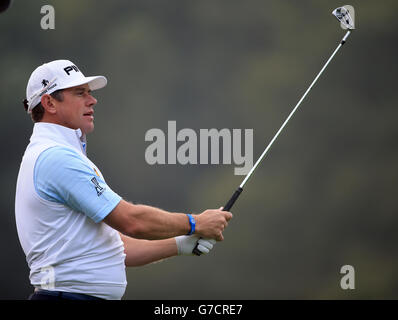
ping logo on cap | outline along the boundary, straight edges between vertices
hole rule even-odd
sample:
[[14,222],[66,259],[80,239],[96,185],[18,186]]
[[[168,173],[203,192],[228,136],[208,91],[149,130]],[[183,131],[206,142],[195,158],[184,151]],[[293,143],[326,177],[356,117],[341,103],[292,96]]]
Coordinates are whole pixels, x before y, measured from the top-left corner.
[[74,65],[70,65],[72,66],[68,66],[63,69],[69,76],[71,71],[80,72],[80,70]]

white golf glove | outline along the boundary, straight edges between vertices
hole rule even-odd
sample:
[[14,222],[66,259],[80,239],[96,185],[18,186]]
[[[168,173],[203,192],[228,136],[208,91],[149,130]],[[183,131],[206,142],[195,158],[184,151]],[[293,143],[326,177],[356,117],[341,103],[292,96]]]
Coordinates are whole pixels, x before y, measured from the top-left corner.
[[178,255],[193,255],[192,251],[195,247],[197,243],[199,243],[198,248],[203,254],[208,254],[213,247],[213,246],[216,242],[216,240],[212,239],[208,239],[200,238],[199,240],[199,237],[195,235],[190,235],[192,236],[181,236],[175,237],[176,242],[178,250]]

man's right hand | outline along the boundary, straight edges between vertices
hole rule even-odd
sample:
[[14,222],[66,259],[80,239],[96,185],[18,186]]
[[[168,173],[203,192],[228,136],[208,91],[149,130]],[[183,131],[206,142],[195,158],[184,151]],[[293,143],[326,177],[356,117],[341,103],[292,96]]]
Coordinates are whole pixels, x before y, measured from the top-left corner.
[[195,234],[200,236],[204,238],[214,239],[218,241],[225,240],[222,233],[225,228],[228,224],[228,221],[232,218],[232,214],[227,211],[222,211],[220,207],[220,209],[210,209],[206,210],[200,214],[194,215],[196,222],[196,229]]

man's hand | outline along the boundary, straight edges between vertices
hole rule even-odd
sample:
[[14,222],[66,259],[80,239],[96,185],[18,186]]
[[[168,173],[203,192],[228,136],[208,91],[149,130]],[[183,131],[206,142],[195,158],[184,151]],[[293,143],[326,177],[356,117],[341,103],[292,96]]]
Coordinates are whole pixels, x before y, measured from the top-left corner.
[[176,242],[178,251],[178,255],[193,255],[193,253],[192,252],[198,242],[198,249],[204,254],[208,254],[213,247],[213,246],[216,242],[216,240],[212,239],[202,239],[204,238],[199,239],[199,237],[195,235],[190,235],[192,236],[181,236],[175,237]]
[[196,230],[195,234],[203,238],[211,239],[215,239],[218,241],[224,240],[222,233],[225,228],[228,224],[228,221],[232,218],[232,214],[227,211],[222,211],[221,209],[215,210],[217,209],[209,209],[200,214],[194,216],[196,221]]

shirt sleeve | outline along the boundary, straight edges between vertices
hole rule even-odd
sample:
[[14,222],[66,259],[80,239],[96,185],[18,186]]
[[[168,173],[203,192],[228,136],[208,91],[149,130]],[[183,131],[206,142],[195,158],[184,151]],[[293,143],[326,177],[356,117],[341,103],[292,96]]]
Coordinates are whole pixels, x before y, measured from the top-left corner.
[[34,170],[34,185],[39,196],[46,200],[66,205],[74,210],[85,214],[97,223],[103,220],[116,206],[120,202],[121,197],[113,191],[88,163],[85,161],[79,153],[69,148],[56,146],[48,149],[42,152],[37,159]]

